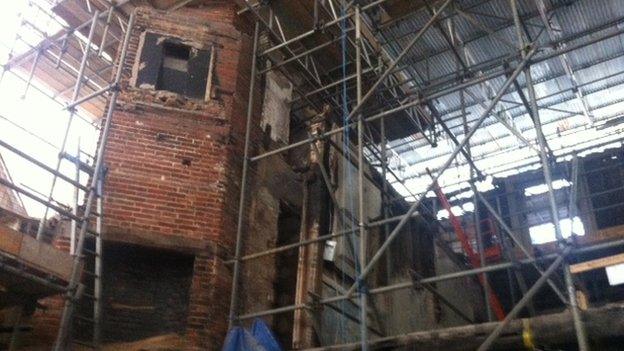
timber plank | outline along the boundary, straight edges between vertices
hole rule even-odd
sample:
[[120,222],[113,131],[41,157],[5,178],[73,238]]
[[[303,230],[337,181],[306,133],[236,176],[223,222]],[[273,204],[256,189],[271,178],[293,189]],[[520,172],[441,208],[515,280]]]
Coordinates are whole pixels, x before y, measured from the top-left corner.
[[72,262],[72,258],[69,254],[54,247],[48,244],[37,240],[29,235],[25,235],[6,226],[0,224],[0,250],[3,254],[11,256],[30,267],[47,274],[51,274],[67,281],[71,273]]
[[597,269],[619,264],[624,263],[624,253],[616,255],[601,258],[589,261],[578,263],[570,266],[571,273],[579,273],[583,272]]

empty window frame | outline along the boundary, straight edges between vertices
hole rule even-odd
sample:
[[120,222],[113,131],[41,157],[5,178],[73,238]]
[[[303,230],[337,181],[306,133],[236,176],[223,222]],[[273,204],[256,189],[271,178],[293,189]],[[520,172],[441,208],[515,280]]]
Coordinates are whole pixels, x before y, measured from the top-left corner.
[[204,50],[196,48],[185,43],[180,39],[164,37],[159,34],[146,32],[144,36],[135,86],[142,88],[170,91],[191,98],[202,99],[206,97],[208,74],[211,64],[211,56],[212,50],[208,49]]

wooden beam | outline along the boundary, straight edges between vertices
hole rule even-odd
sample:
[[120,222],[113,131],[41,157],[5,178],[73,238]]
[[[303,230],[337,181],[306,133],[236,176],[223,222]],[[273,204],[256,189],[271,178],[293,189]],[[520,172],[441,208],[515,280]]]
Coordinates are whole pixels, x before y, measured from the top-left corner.
[[181,234],[175,235],[165,235],[154,232],[135,230],[137,229],[130,230],[126,228],[111,226],[106,226],[103,232],[102,237],[105,243],[109,242],[134,245],[157,249],[175,251],[183,254],[192,255],[206,253],[214,254],[219,256],[223,254],[218,247],[203,240],[186,237]]
[[46,243],[37,240],[29,235],[23,234],[8,227],[0,225],[0,254],[10,257],[22,263],[29,268],[58,278],[67,281],[71,272],[72,258],[68,253],[60,250]]
[[[418,331],[405,334],[383,337],[369,341],[370,350],[404,348],[414,350],[434,350],[455,351],[474,350],[482,343],[484,338],[498,326],[499,322],[490,322],[481,324],[469,325],[446,328],[429,331]],[[529,335],[535,344],[543,344],[558,345],[567,343],[574,338],[575,333],[570,313],[567,309],[565,312],[539,316],[522,320],[518,319],[511,322],[505,329],[503,336],[496,341],[495,350],[517,350],[524,349],[526,335],[529,330]],[[594,340],[613,340],[624,335],[624,319],[620,317],[624,311],[624,305],[614,304],[599,308],[593,308],[583,312],[582,315],[590,336]],[[357,342],[343,344],[303,350],[304,351],[353,351],[360,350],[361,343]]]
[[588,271],[615,265],[624,263],[624,253],[616,255],[601,258],[576,264],[570,266],[571,273],[575,274]]

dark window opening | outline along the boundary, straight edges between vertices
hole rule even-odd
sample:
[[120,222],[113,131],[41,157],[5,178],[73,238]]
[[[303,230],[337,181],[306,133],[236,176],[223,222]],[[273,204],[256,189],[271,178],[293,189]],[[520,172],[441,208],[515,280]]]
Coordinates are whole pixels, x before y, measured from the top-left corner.
[[[276,258],[276,264],[277,278],[274,284],[274,289],[276,296],[276,307],[290,305],[295,303],[296,286],[298,263],[298,250],[290,250],[278,254]],[[278,229],[277,246],[291,244],[298,241],[301,222],[301,219],[296,210],[284,203],[281,203],[278,224]],[[281,314],[274,317],[273,328],[279,341],[285,348],[289,349],[292,344],[292,327],[294,322],[292,313],[288,314]]]
[[140,67],[136,79],[136,87],[168,91],[192,98],[203,99],[205,98],[210,61],[211,50],[204,50],[185,45],[181,40],[173,38],[167,38],[163,40],[162,36],[152,33],[146,33],[140,58]]
[[184,95],[187,95],[187,82],[189,78],[188,71],[188,60],[189,62],[191,48],[187,46],[179,44],[165,42],[163,49],[162,63],[159,74],[156,89],[169,91]]
[[186,45],[169,42],[165,42],[164,47],[164,54],[165,58],[168,58],[181,60],[188,61],[190,57],[190,47]]
[[163,62],[162,69],[169,69],[181,72],[188,73],[188,62],[190,58],[190,53],[191,49],[187,46],[170,43],[165,43],[164,47],[163,56]]

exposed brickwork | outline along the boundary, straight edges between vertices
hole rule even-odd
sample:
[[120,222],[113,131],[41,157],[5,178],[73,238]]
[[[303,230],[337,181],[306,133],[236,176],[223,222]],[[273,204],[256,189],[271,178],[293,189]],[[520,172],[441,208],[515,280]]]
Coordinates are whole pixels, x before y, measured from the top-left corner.
[[59,296],[54,296],[37,301],[44,309],[37,309],[32,317],[30,322],[33,327],[33,330],[29,337],[24,339],[35,344],[42,345],[52,345],[56,338],[63,306],[63,299]]
[[[107,231],[137,231],[163,235],[177,235],[220,242],[226,248],[232,245],[223,235],[226,224],[230,228],[234,224],[221,214],[227,210],[224,199],[237,193],[231,186],[239,168],[240,157],[234,157],[242,147],[243,117],[246,85],[239,76],[249,70],[238,56],[249,56],[249,36],[241,32],[234,26],[235,8],[230,4],[214,4],[205,9],[187,9],[168,15],[153,10],[139,9],[127,60],[124,66],[126,72],[125,89],[120,97],[121,104],[115,112],[106,155],[106,163],[110,170],[107,177],[105,209],[108,218],[105,223]],[[145,31],[155,32],[205,46],[216,44],[215,81],[221,92],[216,100],[206,103],[194,100],[190,103],[183,97],[177,97],[179,105],[171,102],[173,94],[159,94],[152,91],[129,86],[132,70],[136,65],[141,34]]]
[[[132,341],[138,338],[146,338],[169,333],[183,333],[186,328],[189,303],[189,292],[193,270],[193,256],[173,252],[126,245],[114,245],[110,244],[105,247],[104,265],[105,295],[103,333],[104,341]],[[158,261],[159,265],[154,265],[154,261]]]
[[[105,160],[109,170],[105,186],[105,233],[138,233],[153,239],[154,247],[164,237],[184,237],[207,243],[203,252],[196,252],[190,289],[186,334],[191,350],[219,350],[226,333],[232,270],[224,263],[233,254],[235,238],[250,74],[252,41],[248,27],[236,13],[236,9],[231,2],[216,2],[201,8],[188,8],[169,14],[146,9],[138,9],[127,60],[124,64],[124,79],[118,106],[114,112]],[[177,38],[196,46],[207,47],[215,45],[216,55],[214,99],[208,102],[189,99],[169,93],[132,87],[132,74],[137,71],[136,59],[140,56],[141,34],[146,31]],[[291,172],[282,158],[274,158],[251,168],[250,186],[253,197],[246,206],[251,220],[245,223],[246,252],[257,251],[275,245],[280,200],[294,194],[286,188],[287,182],[273,181],[277,171]],[[270,257],[243,267],[243,285],[254,284],[254,294],[242,293],[240,308],[247,312],[274,306],[273,287],[275,272],[274,258]],[[262,90],[259,83],[256,91],[252,135],[252,149],[255,154],[262,136],[260,125]]]
[[168,115],[150,108],[146,111],[116,112],[107,150],[106,162],[110,172],[107,176],[105,206],[107,231],[139,231],[162,235],[176,235],[218,241],[222,238],[221,218],[214,215],[223,211],[223,202],[226,189],[226,169],[228,153],[228,127],[221,125],[224,121],[211,121],[193,116]]
[[[138,9],[126,60],[122,65],[124,73],[118,103],[113,114],[104,162],[108,170],[104,191],[104,239],[110,241],[104,244],[104,340],[132,340],[158,333],[178,332],[183,335],[189,350],[219,350],[226,334],[233,270],[225,262],[233,256],[236,232],[252,54],[252,39],[249,26],[237,12],[231,1],[216,1],[199,8],[184,8],[169,14],[145,8]],[[216,53],[212,100],[207,102],[188,98],[171,93],[137,88],[131,84],[137,69],[142,35],[146,31],[177,39],[203,50],[214,45]],[[249,171],[249,194],[243,226],[245,254],[274,247],[277,242],[279,209],[283,203],[296,210],[301,208],[301,182],[284,157],[278,155],[253,164]],[[276,307],[274,288],[277,267],[275,257],[267,256],[242,265],[239,313],[246,313]],[[193,256],[192,267],[166,267],[162,265],[179,265],[168,258],[145,259],[133,264],[134,257],[119,257],[119,262],[106,262],[111,241],[150,246],[144,250],[167,247]],[[31,320],[34,328],[32,340],[41,345],[52,345],[57,332],[63,300],[58,296],[38,301],[47,308],[37,311]],[[263,97],[262,81],[258,81],[255,91],[252,122],[251,152],[258,155],[267,139],[260,126]],[[180,309],[165,307],[156,286],[162,286],[166,294],[175,295]],[[172,315],[163,322],[139,308],[152,305]],[[57,235],[55,244],[68,250],[68,242],[65,236]],[[74,328],[79,338],[87,340],[90,334],[85,328]],[[179,280],[192,268],[186,289]],[[142,286],[131,283],[131,274],[145,280]],[[305,157],[296,157],[298,163],[305,164]],[[136,315],[127,311],[138,307]]]

